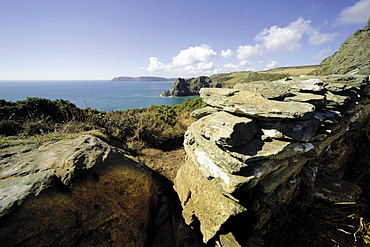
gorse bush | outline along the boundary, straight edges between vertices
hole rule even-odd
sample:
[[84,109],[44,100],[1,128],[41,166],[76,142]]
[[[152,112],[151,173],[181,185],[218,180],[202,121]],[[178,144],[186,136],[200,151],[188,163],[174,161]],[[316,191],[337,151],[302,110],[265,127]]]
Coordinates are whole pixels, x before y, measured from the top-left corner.
[[26,100],[14,102],[8,102],[4,100],[0,100],[0,135],[7,136],[13,136],[15,135],[24,137],[43,134],[58,133],[75,133],[97,129],[101,130],[111,137],[118,139],[125,144],[127,148],[135,151],[147,147],[158,147],[170,143],[175,145],[182,143],[183,136],[187,128],[193,120],[189,114],[194,110],[206,106],[200,98],[192,100],[185,100],[183,104],[168,106],[164,105],[160,106],[152,106],[148,108],[122,111],[104,112],[89,108],[85,109],[80,109],[70,102],[65,100],[51,100],[39,98],[27,98]]
[[55,125],[65,123],[77,118],[80,118],[83,114],[83,110],[79,109],[73,104],[65,100],[56,100],[52,101],[47,99],[37,98],[27,98],[26,100],[14,102],[8,102],[4,100],[0,100],[0,135],[15,135],[19,134],[28,135],[40,134],[45,132],[49,132],[53,130]]
[[22,121],[47,118],[51,121],[56,122],[61,122],[69,120],[73,118],[79,114],[82,110],[78,108],[73,104],[68,101],[59,99],[52,101],[47,99],[30,97],[25,100],[14,102],[8,102],[4,100],[0,100],[0,119],[6,119],[18,121]]
[[182,143],[183,136],[187,128],[193,120],[191,119],[190,114],[193,110],[206,106],[198,97],[197,99],[184,101],[182,105],[176,105],[168,106],[164,105],[160,106],[152,106],[148,108],[140,109],[133,109],[125,111],[119,111],[107,113],[104,117],[99,119],[99,125],[104,126],[109,133],[109,135],[117,138],[127,144],[127,147],[133,150],[137,150],[146,147],[156,147],[170,143],[175,145]]

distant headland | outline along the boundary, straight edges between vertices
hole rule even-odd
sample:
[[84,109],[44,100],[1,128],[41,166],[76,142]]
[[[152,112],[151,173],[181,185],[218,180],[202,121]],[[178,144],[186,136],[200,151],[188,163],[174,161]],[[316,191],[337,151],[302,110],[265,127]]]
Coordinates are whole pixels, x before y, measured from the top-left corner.
[[170,78],[158,77],[146,76],[134,77],[122,76],[118,76],[120,77],[115,77],[111,80],[114,81],[174,81],[177,79],[175,78]]

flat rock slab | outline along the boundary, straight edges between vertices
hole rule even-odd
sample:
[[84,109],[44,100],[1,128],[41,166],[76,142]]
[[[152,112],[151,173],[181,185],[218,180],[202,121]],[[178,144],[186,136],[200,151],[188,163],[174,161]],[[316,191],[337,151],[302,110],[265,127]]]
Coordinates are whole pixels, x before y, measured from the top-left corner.
[[285,102],[270,100],[264,97],[259,93],[247,91],[231,89],[202,88],[200,92],[200,96],[207,104],[221,109],[228,112],[246,115],[252,117],[261,118],[267,121],[272,121],[278,119],[308,119],[314,117],[315,108],[312,104],[297,102]]
[[326,99],[327,98],[323,95],[314,94],[308,93],[303,93],[295,92],[293,96],[286,97],[284,100],[284,101],[291,102],[303,102],[312,104],[319,108],[325,108],[327,104]]
[[226,112],[218,112],[202,118],[198,121],[195,124],[205,138],[219,145],[226,147],[235,147],[243,145],[249,142],[257,131],[257,125],[255,121],[251,119],[238,117]]
[[233,89],[248,91],[259,93],[263,95],[265,97],[269,99],[283,98],[291,94],[291,86],[283,81],[256,81],[258,82],[242,83],[236,84]]
[[340,75],[329,75],[325,81],[325,88],[333,92],[341,92],[344,90],[348,90],[355,89],[359,90],[361,87],[367,85],[369,82],[369,76],[365,75],[344,75],[346,76]]

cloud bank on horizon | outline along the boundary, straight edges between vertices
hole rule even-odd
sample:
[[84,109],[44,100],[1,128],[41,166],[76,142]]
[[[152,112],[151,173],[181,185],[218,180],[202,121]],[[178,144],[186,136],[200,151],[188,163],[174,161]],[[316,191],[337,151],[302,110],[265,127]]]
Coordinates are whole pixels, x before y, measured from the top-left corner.
[[[145,69],[149,72],[167,72],[184,75],[207,75],[245,70],[253,71],[256,70],[267,70],[280,66],[279,61],[271,60],[265,60],[271,53],[282,52],[294,53],[302,49],[303,44],[310,46],[319,46],[327,43],[333,40],[339,34],[335,32],[325,33],[320,32],[321,26],[314,27],[311,20],[307,20],[302,17],[298,18],[285,27],[280,27],[275,25],[264,29],[255,36],[253,44],[240,45],[235,51],[229,48],[219,51],[214,51],[211,46],[204,44],[197,45],[181,50],[176,56],[172,57],[172,61],[164,63],[154,56],[149,58],[149,66]],[[360,0],[353,5],[343,9],[333,22],[333,27],[344,25],[366,23],[370,16],[370,0]],[[331,54],[332,50],[329,45],[311,58],[319,62]],[[229,59],[234,57],[234,63],[229,63],[223,62],[222,59]],[[216,60],[221,64],[215,65]],[[327,22],[321,25],[328,25]]]

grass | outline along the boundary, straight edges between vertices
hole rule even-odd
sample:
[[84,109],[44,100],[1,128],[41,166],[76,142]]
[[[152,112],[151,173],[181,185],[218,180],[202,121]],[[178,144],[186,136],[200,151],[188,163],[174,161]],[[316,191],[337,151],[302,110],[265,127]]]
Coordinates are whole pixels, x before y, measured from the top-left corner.
[[236,84],[240,83],[244,83],[263,80],[264,81],[270,81],[282,79],[288,77],[292,75],[296,75],[296,73],[288,73],[288,70],[281,69],[283,70],[276,70],[257,72],[250,72],[246,71],[242,72],[237,72],[225,74],[222,74],[211,76],[212,83],[215,84],[220,84],[225,88],[231,88]]

